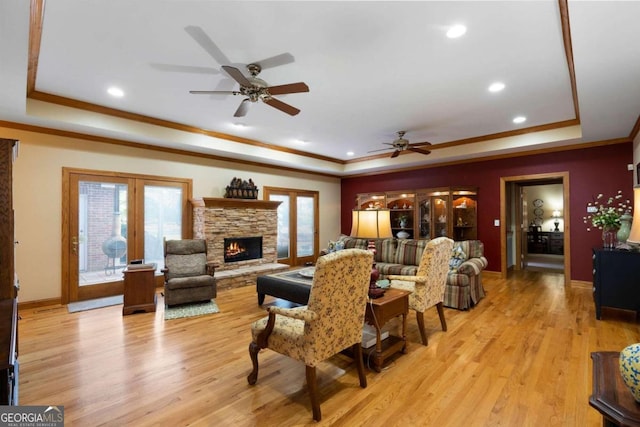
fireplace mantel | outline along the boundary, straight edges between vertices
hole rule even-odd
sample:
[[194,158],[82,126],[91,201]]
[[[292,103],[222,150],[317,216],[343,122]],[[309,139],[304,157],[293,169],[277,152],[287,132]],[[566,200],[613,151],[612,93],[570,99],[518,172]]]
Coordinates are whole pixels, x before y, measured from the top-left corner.
[[264,209],[271,209],[276,210],[281,203],[281,201],[270,201],[251,199],[218,198],[194,198],[190,200],[193,207],[221,208]]

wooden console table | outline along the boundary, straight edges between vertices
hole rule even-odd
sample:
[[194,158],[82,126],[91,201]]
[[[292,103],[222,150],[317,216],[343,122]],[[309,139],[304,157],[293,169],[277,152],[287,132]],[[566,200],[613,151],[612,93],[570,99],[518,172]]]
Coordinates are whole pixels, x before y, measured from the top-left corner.
[[595,352],[590,354],[593,361],[593,393],[589,399],[589,404],[603,415],[603,427],[620,426],[640,426],[640,404],[636,402],[633,396],[624,383],[619,368],[619,352]]
[[146,312],[156,312],[155,273],[156,265],[152,264],[141,268],[137,267],[128,266],[123,270],[124,278],[124,282],[123,315],[132,314],[139,311]]
[[[387,289],[384,295],[379,298],[370,300],[367,304],[365,315],[365,321],[376,328],[376,346],[368,349],[362,349],[365,357],[373,356],[374,368],[376,372],[380,372],[384,361],[390,356],[398,352],[406,353],[406,331],[407,317],[409,308],[408,299],[410,292],[408,291],[396,289]],[[402,316],[401,337],[389,335],[387,339],[381,341],[381,329],[388,321],[397,316]]]

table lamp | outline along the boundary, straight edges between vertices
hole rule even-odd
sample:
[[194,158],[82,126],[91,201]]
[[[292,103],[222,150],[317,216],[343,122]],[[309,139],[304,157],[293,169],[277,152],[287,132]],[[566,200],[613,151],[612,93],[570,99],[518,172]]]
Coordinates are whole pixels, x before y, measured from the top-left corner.
[[[374,253],[374,257],[376,252],[375,243],[375,239],[388,238],[393,237],[392,234],[390,220],[390,211],[387,209],[374,209],[370,210],[352,210],[352,227],[350,236],[355,238],[368,239],[368,249]],[[370,298],[378,298],[384,294],[384,290],[377,287],[376,283],[379,277],[379,271],[377,270],[374,258],[371,273],[369,291]]]
[[634,251],[640,250],[640,185],[636,185],[634,188],[634,208],[633,215],[632,224],[629,236],[626,242]]
[[559,218],[561,218],[561,215],[559,210],[554,210],[552,213],[552,217],[554,218],[554,222],[553,223],[555,227],[554,232],[559,232]]

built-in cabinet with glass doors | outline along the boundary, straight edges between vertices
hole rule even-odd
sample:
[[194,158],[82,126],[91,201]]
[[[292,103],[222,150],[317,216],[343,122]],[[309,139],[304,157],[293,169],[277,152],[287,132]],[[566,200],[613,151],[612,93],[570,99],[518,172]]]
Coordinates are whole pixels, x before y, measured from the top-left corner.
[[477,187],[443,187],[437,188],[401,191],[393,192],[365,193],[357,195],[356,207],[360,209],[373,209],[388,208],[390,212],[392,231],[395,237],[402,238],[410,238],[431,239],[444,236],[449,237],[457,241],[477,239]]

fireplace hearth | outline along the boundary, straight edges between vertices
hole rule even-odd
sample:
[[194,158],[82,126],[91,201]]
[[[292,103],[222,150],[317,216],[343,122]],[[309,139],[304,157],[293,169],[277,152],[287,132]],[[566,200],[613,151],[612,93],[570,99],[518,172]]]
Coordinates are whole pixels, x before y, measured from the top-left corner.
[[262,236],[255,236],[253,237],[244,237],[224,238],[224,262],[227,263],[250,260],[258,259],[262,258]]

